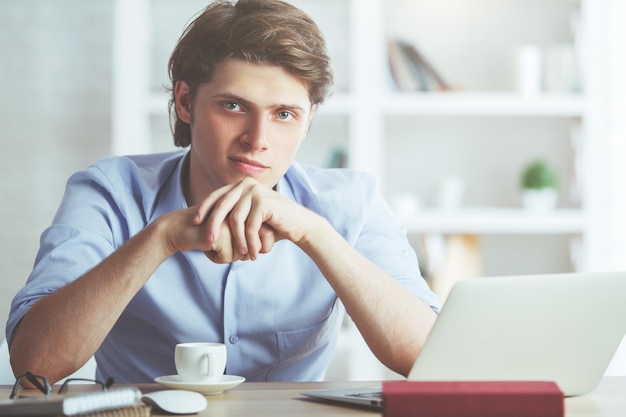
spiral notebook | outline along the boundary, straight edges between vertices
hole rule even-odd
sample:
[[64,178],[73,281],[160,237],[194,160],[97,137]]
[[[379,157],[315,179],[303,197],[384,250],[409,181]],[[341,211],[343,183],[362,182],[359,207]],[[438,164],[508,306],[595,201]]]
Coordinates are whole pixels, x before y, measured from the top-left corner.
[[[149,407],[141,405],[141,391],[135,386],[109,388],[108,390],[73,394],[58,395],[54,394],[46,396],[41,395],[11,399],[0,400],[0,416],[71,416],[75,415],[100,417],[111,416],[140,416],[149,415]],[[148,413],[144,413],[147,407]]]
[[80,417],[147,417],[151,416],[152,407],[148,405],[144,404],[139,404],[130,406],[91,412],[84,414],[80,414]]

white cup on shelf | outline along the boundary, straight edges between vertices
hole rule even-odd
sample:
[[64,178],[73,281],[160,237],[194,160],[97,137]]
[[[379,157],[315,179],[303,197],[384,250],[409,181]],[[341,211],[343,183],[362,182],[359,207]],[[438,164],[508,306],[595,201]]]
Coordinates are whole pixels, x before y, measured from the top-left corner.
[[522,95],[527,96],[531,96],[539,94],[542,90],[543,70],[543,54],[540,46],[535,44],[521,44],[515,50],[516,86],[517,91]]
[[573,44],[560,44],[550,45],[545,48],[544,57],[544,69],[543,80],[544,90],[549,92],[566,93],[570,93],[578,90],[577,69],[575,50]]
[[454,211],[461,208],[465,191],[466,182],[464,178],[460,176],[453,175],[445,178],[440,185],[437,204],[438,208],[443,211]]
[[392,209],[396,215],[403,219],[407,219],[412,217],[417,214],[421,207],[421,203],[419,198],[417,194],[406,192],[397,194],[392,197],[391,204]]

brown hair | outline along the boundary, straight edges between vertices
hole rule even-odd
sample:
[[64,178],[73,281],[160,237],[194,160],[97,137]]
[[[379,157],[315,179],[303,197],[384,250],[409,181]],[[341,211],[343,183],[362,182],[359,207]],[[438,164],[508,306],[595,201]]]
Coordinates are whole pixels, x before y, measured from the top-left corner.
[[181,36],[169,60],[169,75],[172,87],[169,109],[175,145],[186,148],[191,142],[191,133],[190,126],[179,118],[175,107],[174,87],[178,81],[185,81],[189,86],[192,101],[199,85],[210,81],[216,65],[230,58],[237,58],[256,63],[265,63],[280,66],[301,80],[308,89],[310,98],[312,104],[321,104],[327,96],[333,80],[323,35],[313,20],[301,10],[280,0],[240,0],[235,3],[228,0],[219,0],[207,6],[190,24]]

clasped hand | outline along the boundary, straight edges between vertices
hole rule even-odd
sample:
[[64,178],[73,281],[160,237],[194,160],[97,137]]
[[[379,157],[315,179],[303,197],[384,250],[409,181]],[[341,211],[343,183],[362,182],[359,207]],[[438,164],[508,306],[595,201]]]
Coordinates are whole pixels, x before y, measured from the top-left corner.
[[219,188],[204,199],[199,205],[168,214],[171,221],[168,226],[169,244],[173,250],[185,251],[194,249],[203,251],[210,260],[217,263],[227,263],[239,260],[256,260],[259,254],[271,251],[275,242],[285,239],[298,243],[306,235],[307,225],[311,225],[310,217],[316,215],[302,206],[288,199],[271,189],[250,178],[246,178],[236,183]]

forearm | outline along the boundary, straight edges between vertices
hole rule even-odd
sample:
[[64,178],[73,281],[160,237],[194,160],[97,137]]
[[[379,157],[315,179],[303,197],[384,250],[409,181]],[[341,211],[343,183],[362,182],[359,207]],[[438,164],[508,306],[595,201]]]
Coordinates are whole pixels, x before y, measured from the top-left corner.
[[11,364],[16,375],[20,375],[27,371],[43,375],[54,381],[69,375],[81,366],[93,355],[130,301],[157,268],[173,252],[162,242],[162,225],[157,221],[141,231],[99,264],[75,281],[38,301],[23,318],[16,330],[10,347],[11,355]]
[[313,232],[298,244],[314,261],[343,302],[348,312],[374,354],[389,368],[404,375],[408,374],[437,316],[428,305],[411,293],[399,283],[359,253],[338,233],[324,219],[320,219]]

